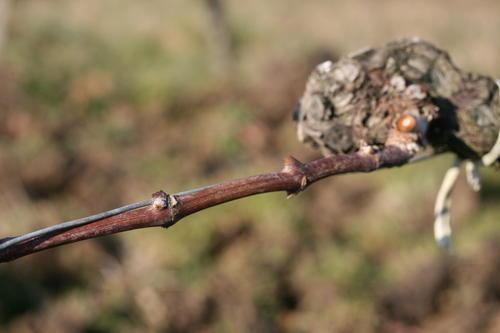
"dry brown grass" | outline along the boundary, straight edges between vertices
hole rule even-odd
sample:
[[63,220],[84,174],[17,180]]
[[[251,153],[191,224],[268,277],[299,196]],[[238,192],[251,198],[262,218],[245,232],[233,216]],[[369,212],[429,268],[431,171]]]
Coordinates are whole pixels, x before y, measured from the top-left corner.
[[[448,50],[460,67],[500,77],[499,1],[283,1],[226,1],[238,45],[238,57],[234,79],[223,80],[213,71],[205,12],[198,1],[85,1],[23,1],[15,4],[11,29],[0,76],[0,235],[14,234],[142,199],[161,188],[172,192],[226,179],[280,168],[280,157],[292,153],[304,161],[319,155],[296,142],[293,125],[288,115],[305,82],[306,75],[320,54],[337,55],[404,36],[423,36]],[[434,161],[369,175],[354,175],[327,180],[290,201],[275,193],[235,202],[196,215],[170,230],[141,230],[99,240],[84,242],[38,254],[0,267],[0,330],[8,332],[108,332],[164,331],[169,332],[267,332],[474,331],[483,329],[494,332],[499,323],[498,246],[500,241],[499,174],[485,170],[485,190],[477,196],[461,182],[455,192],[454,219],[456,258],[445,258],[433,245],[431,229],[433,199],[449,157]]]

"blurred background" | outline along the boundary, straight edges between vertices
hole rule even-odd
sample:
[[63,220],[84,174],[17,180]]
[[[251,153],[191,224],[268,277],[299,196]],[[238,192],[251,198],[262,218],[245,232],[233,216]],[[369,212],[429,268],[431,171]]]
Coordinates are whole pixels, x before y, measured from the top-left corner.
[[[306,161],[319,157],[319,153],[298,143],[290,113],[304,88],[308,74],[316,64],[368,46],[377,46],[400,37],[419,36],[447,49],[460,68],[500,78],[500,2],[492,0],[464,1],[373,1],[279,0],[267,1],[199,0],[138,1],[122,0],[0,0],[0,237],[14,235],[145,199],[160,188],[171,193],[233,178],[281,169],[281,158],[289,154]],[[325,180],[287,201],[283,193],[267,194],[233,202],[192,215],[170,229],[144,229],[64,246],[0,265],[0,332],[459,332],[500,332],[500,174],[483,169],[483,191],[474,194],[461,177],[453,196],[454,255],[449,257],[435,247],[432,232],[434,198],[451,156],[443,156],[431,161],[371,174],[342,176]]]

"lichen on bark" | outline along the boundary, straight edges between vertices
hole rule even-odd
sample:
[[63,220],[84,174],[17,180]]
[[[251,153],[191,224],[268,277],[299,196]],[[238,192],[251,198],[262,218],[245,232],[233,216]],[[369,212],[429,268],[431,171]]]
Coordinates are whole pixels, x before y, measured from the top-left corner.
[[300,140],[321,148],[325,155],[357,151],[365,144],[381,148],[388,144],[391,130],[395,127],[395,121],[403,114],[408,113],[427,122],[422,136],[417,142],[420,147],[424,147],[433,154],[451,150],[461,158],[476,159],[488,152],[495,143],[500,127],[500,102],[499,89],[492,77],[464,72],[453,63],[448,53],[425,41],[417,39],[405,39],[390,43],[380,48],[368,48],[343,58],[336,62],[325,62],[317,66],[310,76],[295,116],[298,123],[298,136]]

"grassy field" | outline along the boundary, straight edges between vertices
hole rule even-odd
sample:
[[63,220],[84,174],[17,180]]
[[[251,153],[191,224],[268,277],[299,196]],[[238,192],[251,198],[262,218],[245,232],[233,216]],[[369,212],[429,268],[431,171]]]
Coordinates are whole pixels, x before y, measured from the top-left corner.
[[[232,178],[281,169],[281,157],[291,154],[304,161],[319,157],[319,153],[297,142],[291,112],[302,91],[309,72],[320,61],[402,37],[419,36],[445,48],[461,68],[500,78],[499,2],[490,0],[473,1],[325,1],[224,1],[233,45],[230,62],[222,58],[204,1],[27,0],[11,2],[5,42],[0,49],[0,236],[13,235],[144,199],[159,189],[172,193]],[[170,229],[145,229],[73,244],[0,265],[0,332],[498,332],[500,328],[500,173],[483,169],[483,192],[473,193],[461,177],[453,195],[454,256],[448,256],[437,249],[432,236],[433,204],[442,176],[453,157],[446,156],[403,168],[327,179],[288,201],[283,193],[262,195],[222,205],[194,215]]]

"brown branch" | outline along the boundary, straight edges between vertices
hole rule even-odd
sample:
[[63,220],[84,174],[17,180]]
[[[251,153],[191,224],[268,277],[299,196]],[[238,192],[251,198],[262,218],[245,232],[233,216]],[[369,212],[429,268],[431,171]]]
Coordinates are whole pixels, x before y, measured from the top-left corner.
[[[128,211],[72,228],[60,230],[15,244],[0,251],[0,262],[6,262],[40,251],[65,244],[135,229],[150,227],[170,227],[182,218],[194,213],[213,206],[241,198],[262,193],[281,191],[285,191],[290,195],[297,194],[311,184],[319,180],[333,175],[356,172],[368,172],[383,168],[387,168],[406,164],[413,155],[404,150],[394,146],[387,146],[382,150],[375,153],[370,151],[326,157],[304,164],[291,157],[285,158],[283,169],[279,172],[270,173],[233,180],[187,192],[169,195],[162,191],[154,193],[152,204],[144,207]],[[4,242],[12,238],[5,238]]]
[[[290,195],[298,193],[314,182],[329,176],[352,172],[368,172],[383,168],[397,166],[422,158],[449,151],[464,159],[478,160],[492,148],[498,135],[500,120],[500,96],[498,87],[490,77],[461,72],[451,61],[447,53],[424,41],[412,39],[390,43],[383,48],[367,50],[334,63],[328,62],[319,65],[311,75],[294,118],[298,121],[298,138],[321,148],[325,154],[336,154],[303,165],[292,157],[287,158],[281,171],[234,180],[186,192],[169,195],[162,191],[155,193],[151,199],[85,218],[56,225],[17,237],[0,239],[0,262],[6,262],[39,251],[69,243],[134,229],[159,226],[169,227],[184,217],[204,209],[233,200],[261,193],[285,191]],[[206,0],[210,4],[220,5],[220,1]]]

